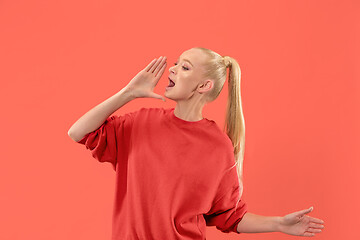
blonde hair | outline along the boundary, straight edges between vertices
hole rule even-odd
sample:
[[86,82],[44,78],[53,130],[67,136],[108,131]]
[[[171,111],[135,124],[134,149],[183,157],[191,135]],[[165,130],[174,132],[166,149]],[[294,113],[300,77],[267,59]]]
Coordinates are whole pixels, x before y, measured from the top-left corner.
[[224,85],[226,78],[227,68],[229,68],[228,81],[228,96],[225,125],[223,129],[231,140],[234,150],[235,164],[237,167],[237,171],[239,180],[240,190],[239,201],[243,190],[242,184],[243,176],[243,166],[245,143],[245,122],[242,109],[241,94],[241,70],[237,61],[233,58],[229,56],[223,56],[209,49],[200,47],[195,47],[195,49],[201,49],[208,57],[204,64],[205,71],[204,76],[205,79],[212,79],[214,83],[214,86],[207,96],[207,101],[210,102],[216,99],[220,93]]

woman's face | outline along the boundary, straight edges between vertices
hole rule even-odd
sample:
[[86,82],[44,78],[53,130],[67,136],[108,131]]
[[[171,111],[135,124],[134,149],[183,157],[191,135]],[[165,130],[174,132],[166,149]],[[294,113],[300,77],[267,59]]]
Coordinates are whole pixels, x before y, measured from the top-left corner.
[[190,49],[183,52],[177,60],[172,67],[169,68],[169,78],[176,84],[172,87],[166,87],[164,95],[166,97],[175,100],[186,100],[199,93],[202,92],[202,87],[204,80],[202,76],[204,71],[203,64],[206,58],[205,54],[201,50],[197,49]]

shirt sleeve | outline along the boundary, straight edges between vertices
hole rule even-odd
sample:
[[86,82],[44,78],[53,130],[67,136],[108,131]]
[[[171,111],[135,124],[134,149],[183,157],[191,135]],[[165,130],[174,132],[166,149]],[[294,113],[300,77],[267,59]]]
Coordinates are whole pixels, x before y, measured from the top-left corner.
[[237,172],[235,166],[231,170],[225,173],[220,183],[217,195],[214,200],[211,208],[208,213],[204,214],[204,218],[207,226],[216,226],[217,229],[225,233],[234,232],[240,234],[237,230],[237,226],[247,211],[248,208],[247,205],[241,198],[242,191],[240,192],[242,185],[240,186]]
[[114,171],[116,171],[117,165],[121,158],[127,157],[128,153],[130,138],[131,130],[133,125],[135,114],[137,112],[131,112],[123,115],[117,116],[112,116],[108,117],[100,127],[92,132],[87,133],[78,143],[85,145],[85,147],[91,151],[92,156],[100,162],[108,162],[112,164]]

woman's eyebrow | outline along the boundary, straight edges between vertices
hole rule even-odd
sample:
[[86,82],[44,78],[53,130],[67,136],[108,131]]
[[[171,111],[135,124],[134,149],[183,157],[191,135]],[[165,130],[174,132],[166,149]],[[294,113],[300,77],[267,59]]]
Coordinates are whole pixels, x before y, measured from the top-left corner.
[[[187,59],[183,59],[183,60],[188,62],[194,67],[192,63]],[[178,59],[179,61],[179,58]]]

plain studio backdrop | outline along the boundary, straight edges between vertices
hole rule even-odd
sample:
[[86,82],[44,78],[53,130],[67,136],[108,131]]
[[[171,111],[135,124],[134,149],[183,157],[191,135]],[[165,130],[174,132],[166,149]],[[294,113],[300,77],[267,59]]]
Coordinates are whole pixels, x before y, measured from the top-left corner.
[[[115,179],[115,174],[110,164],[97,162],[83,146],[73,141],[66,133],[72,124],[90,109],[119,91],[154,58],[167,55],[168,66],[154,91],[162,96],[168,83],[168,70],[183,51],[196,46],[209,48],[221,54],[233,57],[239,62],[242,72],[242,98],[246,129],[243,199],[249,204],[249,212],[269,216],[279,216],[314,206],[314,210],[309,215],[323,219],[326,228],[315,236],[319,239],[360,239],[357,229],[359,212],[360,120],[360,66],[359,62],[360,8],[359,1],[322,0],[226,1],[164,1],[67,0],[59,1],[35,0],[1,0],[0,5],[0,91],[1,112],[0,223],[0,240],[36,239],[41,240],[86,239],[91,240],[110,239]],[[304,239],[279,233],[239,234],[225,234],[212,227],[207,227],[207,240],[234,239],[260,239],[265,240]],[[228,86],[226,82],[219,98],[205,107],[204,116],[217,122],[221,128],[224,123]],[[147,98],[132,101],[113,114],[119,115],[143,107],[174,107],[176,103],[168,98],[166,102]]]

